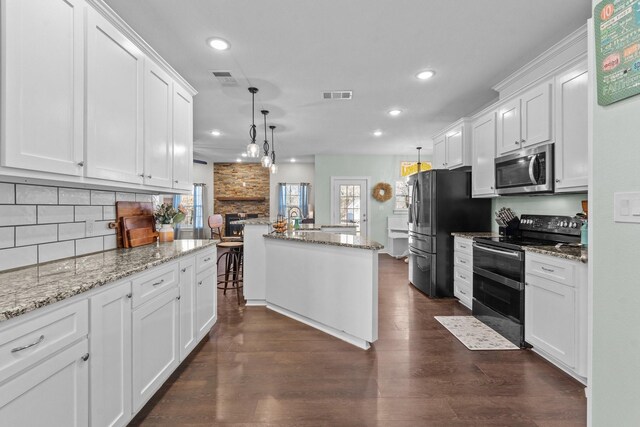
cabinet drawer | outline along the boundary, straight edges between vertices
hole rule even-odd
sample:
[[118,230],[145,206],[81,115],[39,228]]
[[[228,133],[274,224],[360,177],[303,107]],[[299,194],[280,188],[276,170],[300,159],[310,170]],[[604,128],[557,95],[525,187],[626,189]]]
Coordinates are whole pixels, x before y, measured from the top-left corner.
[[37,362],[49,357],[54,353],[88,334],[88,301],[83,300],[49,312],[45,314],[20,323],[15,324],[7,329],[0,331],[0,382]]
[[473,295],[471,286],[467,283],[463,281],[455,279],[454,282],[454,294],[460,301],[464,305],[470,309],[472,308],[472,301]]
[[135,308],[165,291],[170,288],[178,285],[179,275],[178,273],[179,269],[178,263],[172,263],[168,265],[159,267],[154,267],[150,273],[133,280],[133,307]]
[[544,278],[570,286],[575,287],[575,266],[569,261],[564,261],[560,259],[555,259],[551,257],[539,257],[526,254],[527,260],[525,271],[527,275],[533,275]]
[[460,267],[454,267],[454,280],[457,281],[463,282],[469,286],[470,288],[472,285],[473,276],[470,271]]
[[216,264],[216,253],[215,249],[211,250],[207,250],[201,252],[196,255],[196,268],[198,273],[199,273],[207,269]]
[[454,267],[458,267],[472,271],[473,266],[472,261],[472,255],[458,252],[454,252]]
[[472,244],[473,242],[471,240],[465,239],[459,237],[455,237],[454,244],[454,251],[457,252],[472,255]]

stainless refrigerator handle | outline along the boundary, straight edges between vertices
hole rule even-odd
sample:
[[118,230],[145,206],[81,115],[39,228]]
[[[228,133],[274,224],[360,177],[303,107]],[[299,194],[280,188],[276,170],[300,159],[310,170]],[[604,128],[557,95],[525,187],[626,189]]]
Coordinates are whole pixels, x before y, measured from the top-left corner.
[[414,184],[414,222],[417,226],[419,223],[419,207],[421,196],[420,198],[419,181],[419,177],[417,174],[416,179],[416,180]]
[[473,247],[478,249],[481,250],[499,254],[509,256],[518,257],[519,259],[520,255],[518,252],[500,250],[490,248],[483,246],[478,245],[474,243]]
[[533,156],[532,156],[531,160],[530,160],[528,172],[529,172],[529,177],[531,181],[532,184],[537,184],[537,181],[534,174],[534,167],[535,163],[537,160],[538,155],[537,154]]

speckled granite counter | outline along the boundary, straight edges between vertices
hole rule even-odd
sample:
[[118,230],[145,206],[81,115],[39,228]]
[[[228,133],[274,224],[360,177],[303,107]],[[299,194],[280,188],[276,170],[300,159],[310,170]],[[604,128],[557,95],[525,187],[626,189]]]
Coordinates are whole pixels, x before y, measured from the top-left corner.
[[500,235],[496,232],[452,232],[451,235],[455,237],[459,237],[467,239],[472,239],[475,237],[497,237]]
[[580,247],[570,246],[562,246],[558,248],[554,246],[527,246],[523,248],[525,252],[529,252],[552,256],[564,259],[583,262],[584,263],[588,263],[588,254],[587,250]]
[[313,231],[315,232],[293,231],[295,232],[264,234],[265,238],[285,240],[327,245],[347,247],[372,250],[380,250],[385,247],[377,242],[361,238],[360,236],[343,234],[327,233]]
[[[327,225],[305,224],[300,224],[297,230],[304,231],[319,231],[323,228],[332,228],[337,229],[341,228],[350,229],[354,229],[357,227],[354,225]],[[272,225],[275,221],[268,218],[263,217],[261,218],[252,218],[243,220],[239,220],[231,221],[231,224],[254,225]]]
[[0,273],[0,322],[8,319],[121,279],[196,251],[217,244],[218,240],[177,240],[173,242],[149,245],[131,249],[117,249],[89,255],[65,259],[48,263],[8,271]]
[[275,221],[265,217],[261,217],[259,218],[247,218],[249,219],[231,221],[230,223],[233,225],[239,224],[246,225],[270,225]]

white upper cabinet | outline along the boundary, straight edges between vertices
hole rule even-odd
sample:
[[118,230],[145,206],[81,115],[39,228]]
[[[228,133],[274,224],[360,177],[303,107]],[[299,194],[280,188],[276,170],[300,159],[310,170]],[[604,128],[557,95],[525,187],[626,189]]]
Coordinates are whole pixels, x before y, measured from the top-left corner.
[[497,130],[498,128],[497,139],[498,155],[506,154],[530,146],[546,142],[552,142],[551,111],[551,82],[547,81],[527,91],[521,95],[502,104],[498,109]]
[[172,118],[173,83],[169,75],[148,59],[145,63],[144,86],[144,184],[149,185],[168,188],[172,187],[173,149]]
[[472,125],[472,191],[473,197],[491,197],[495,196],[495,167],[496,145],[496,112],[492,112],[477,119]]
[[432,167],[434,169],[446,169],[446,148],[445,137],[443,136],[434,140],[433,158]]
[[453,169],[471,165],[470,125],[467,119],[461,119],[452,125],[440,134],[433,138],[434,142],[433,169]]
[[177,85],[174,85],[173,100],[173,188],[180,190],[191,190],[193,179],[193,104],[192,96],[187,92]]
[[588,187],[588,149],[587,145],[588,135],[588,77],[586,61],[581,63],[556,77],[556,112],[555,116],[556,130],[555,159],[555,192],[578,191],[586,191]]
[[141,51],[100,14],[89,9],[87,25],[87,50],[88,54],[87,75],[87,132],[86,173],[88,177],[139,184],[143,184],[143,83],[144,57]]
[[1,23],[3,40],[2,45],[2,128],[0,166],[79,176],[83,174],[83,107],[84,66],[83,19],[85,4],[83,0],[3,0],[2,4]]
[[465,158],[464,153],[464,145],[463,134],[464,130],[462,126],[460,126],[445,135],[447,147],[447,168],[451,169],[458,167],[463,166]]

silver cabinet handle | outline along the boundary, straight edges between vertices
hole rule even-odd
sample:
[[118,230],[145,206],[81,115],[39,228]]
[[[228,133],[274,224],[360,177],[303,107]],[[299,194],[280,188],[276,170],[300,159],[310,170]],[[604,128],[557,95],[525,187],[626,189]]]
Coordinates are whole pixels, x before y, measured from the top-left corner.
[[144,178],[144,173],[140,174],[139,175],[139,176]]
[[492,186],[489,188],[492,190],[494,190],[494,187]]
[[181,298],[181,296],[177,296],[176,299],[176,300],[180,300]]
[[90,354],[89,356],[89,353],[84,354],[81,358],[82,360],[86,362],[89,358]]
[[157,286],[163,283],[164,283],[164,279],[159,280],[161,281],[152,284],[152,286]]
[[459,263],[464,264],[466,264],[466,261],[460,259],[459,262]]
[[459,247],[465,249],[467,248],[467,246],[462,244],[460,244]]
[[131,299],[132,297],[132,293],[129,293],[125,296],[127,296],[127,298]]
[[84,166],[84,162],[82,161],[81,161],[77,163],[77,166],[82,167]]
[[519,145],[519,141],[516,140],[515,143],[515,145]]
[[466,276],[459,274],[459,277],[464,280],[467,280]]
[[201,286],[203,282],[202,280],[198,282],[198,286]]
[[208,257],[204,259],[203,262],[207,262],[211,260],[211,259],[212,258]]
[[19,352],[24,350],[35,346],[41,343],[45,338],[44,334],[43,336],[42,334],[38,339],[38,340],[30,344],[14,348],[11,351],[12,353]]
[[553,273],[554,272],[556,271],[553,269],[546,268],[543,266],[541,266],[541,269],[544,271]]
[[459,289],[459,292],[464,295],[466,295],[466,292],[462,291],[464,290]]
[[151,179],[152,177],[152,175],[147,175],[147,178]]
[[527,141],[525,139],[521,139],[520,141],[521,143],[525,143]]
[[555,181],[556,183],[560,183],[560,179],[556,179]]
[[182,268],[181,271],[183,273],[185,273],[187,269],[186,267],[184,268]]
[[180,181],[176,180],[173,182],[177,184],[177,183]]

